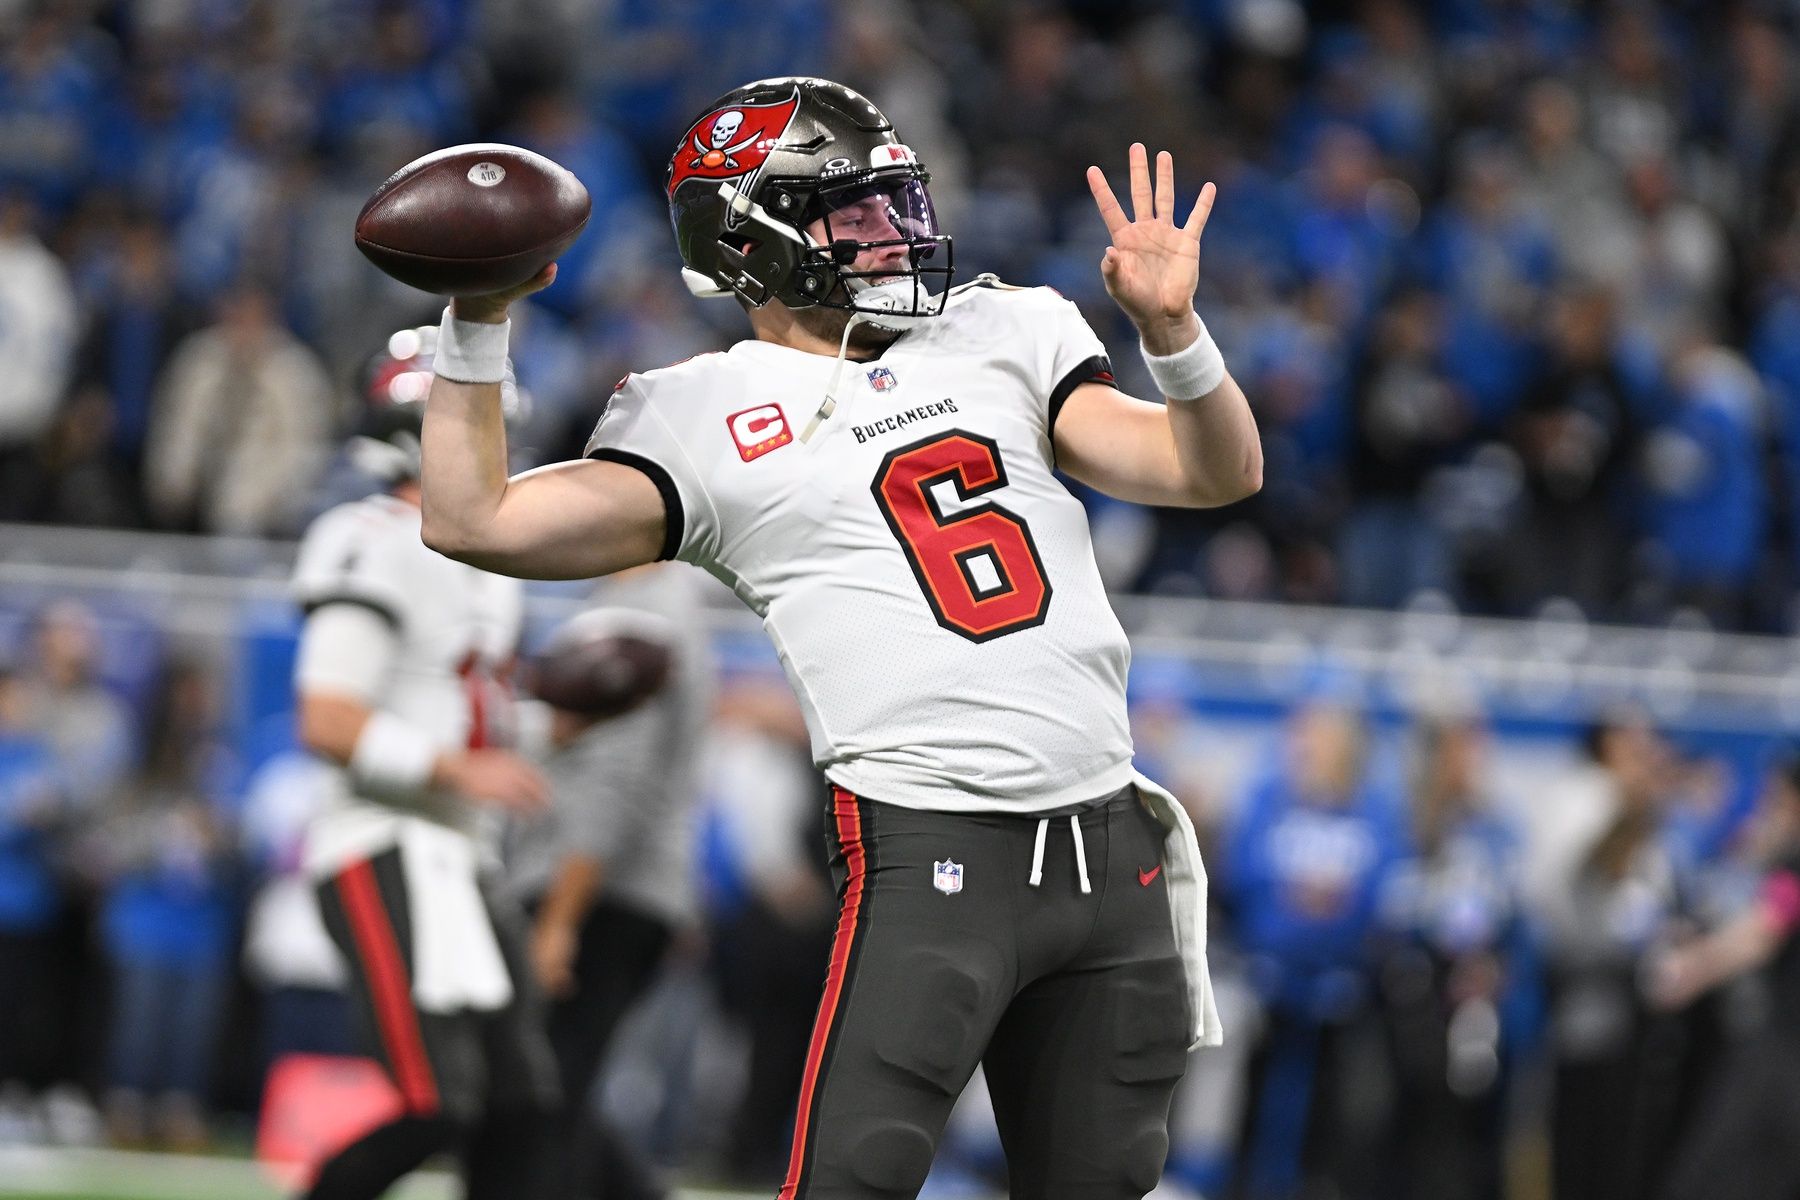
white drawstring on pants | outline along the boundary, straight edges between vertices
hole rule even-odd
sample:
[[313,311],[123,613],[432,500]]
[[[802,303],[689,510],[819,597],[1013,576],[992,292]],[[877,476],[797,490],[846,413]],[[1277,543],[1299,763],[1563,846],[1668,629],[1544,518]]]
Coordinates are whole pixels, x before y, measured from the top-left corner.
[[[1070,819],[1080,891],[1084,894],[1091,894],[1091,887],[1085,855],[1085,848],[1078,815],[1070,815]],[[1033,858],[1029,882],[1030,886],[1036,887],[1041,884],[1049,818],[1040,818],[1037,826]]]

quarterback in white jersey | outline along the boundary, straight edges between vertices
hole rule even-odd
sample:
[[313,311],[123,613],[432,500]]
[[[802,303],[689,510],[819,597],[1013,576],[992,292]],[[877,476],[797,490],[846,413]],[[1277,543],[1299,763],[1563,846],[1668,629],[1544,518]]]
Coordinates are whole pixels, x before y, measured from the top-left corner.
[[560,1102],[540,1007],[523,970],[517,918],[500,897],[491,831],[499,810],[538,810],[547,804],[547,786],[535,767],[510,750],[513,700],[507,680],[520,632],[522,597],[519,582],[444,557],[422,544],[418,465],[420,411],[435,330],[398,333],[374,366],[360,456],[389,486],[387,491],[325,511],[304,535],[293,576],[293,594],[305,613],[294,675],[302,741],[332,767],[324,806],[308,826],[304,853],[326,927],[348,968],[351,997],[367,1050],[386,1068],[402,1111],[322,1164],[307,1200],[348,1200],[377,1195],[433,1153],[457,1152],[471,1198],[547,1196],[558,1161],[549,1129]]
[[1125,711],[1126,641],[1103,593],[1083,512],[1054,471],[1131,502],[1198,506],[1231,503],[1260,487],[1261,449],[1249,407],[1191,305],[1212,185],[1178,224],[1172,158],[1130,148],[1131,218],[1095,167],[1088,181],[1112,242],[1100,266],[1108,292],[1134,322],[1165,404],[1120,395],[1097,337],[1058,295],[986,280],[953,289],[952,239],[937,228],[924,167],[869,100],[829,80],[764,79],[722,96],[689,126],[669,162],[666,190],[685,277],[695,294],[736,297],[756,335],[725,353],[626,378],[581,460],[509,478],[494,385],[506,347],[508,303],[550,282],[554,267],[513,291],[453,302],[425,423],[425,539],[449,555],[507,574],[573,578],[677,556],[715,573],[763,618],[810,723],[816,759],[834,787],[828,821],[841,912],[798,1101],[783,1198],[910,1198],[922,1185],[951,1105],[978,1063],[984,1064],[1016,1197],[1139,1198],[1156,1185],[1167,1146],[1166,1111],[1188,1047],[1220,1039],[1204,956],[1204,877],[1188,818],[1170,795],[1133,771]]
[[939,316],[843,374],[832,415],[803,443],[798,436],[837,369],[834,359],[759,340],[624,380],[588,445],[590,456],[646,465],[669,484],[664,550],[715,573],[763,618],[808,720],[816,762],[841,787],[898,805],[942,811],[1042,811],[1114,791],[1130,780],[1132,749],[1124,702],[1129,647],[1102,588],[1083,507],[1053,475],[1052,429],[1063,401],[1080,384],[1111,379],[1104,349],[1072,304],[1048,289],[1019,290],[983,280],[955,290]]

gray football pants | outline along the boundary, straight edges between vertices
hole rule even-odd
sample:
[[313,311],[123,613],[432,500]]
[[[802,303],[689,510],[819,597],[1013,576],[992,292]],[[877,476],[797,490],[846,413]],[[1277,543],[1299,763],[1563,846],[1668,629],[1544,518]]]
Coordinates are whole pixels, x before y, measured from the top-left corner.
[[897,1200],[917,1196],[954,1103],[979,1062],[985,1067],[1015,1200],[1137,1200],[1157,1184],[1166,1154],[1168,1104],[1186,1063],[1188,1001],[1161,865],[1164,830],[1129,788],[1079,812],[1079,838],[1068,816],[965,815],[907,810],[835,789],[827,824],[841,912],[803,1079],[790,1164],[780,1200]]

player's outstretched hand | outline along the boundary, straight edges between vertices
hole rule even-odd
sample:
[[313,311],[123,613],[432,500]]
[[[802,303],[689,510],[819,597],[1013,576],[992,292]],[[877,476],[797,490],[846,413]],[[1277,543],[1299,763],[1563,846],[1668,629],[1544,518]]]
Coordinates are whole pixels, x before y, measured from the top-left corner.
[[1217,192],[1213,184],[1206,183],[1185,222],[1177,226],[1173,160],[1167,151],[1158,153],[1154,188],[1145,146],[1134,142],[1129,151],[1132,216],[1128,219],[1099,166],[1088,167],[1088,184],[1112,241],[1100,264],[1107,292],[1138,327],[1146,348],[1153,354],[1165,355],[1187,347],[1199,333],[1192,311],[1197,282],[1200,240]]
[[550,799],[548,785],[538,768],[522,757],[504,749],[477,749],[446,756],[438,761],[438,783],[475,803],[522,813],[539,813],[548,809]]
[[500,324],[506,320],[509,307],[512,302],[548,287],[556,279],[557,265],[553,261],[531,279],[504,291],[474,296],[459,296],[452,300],[453,315],[458,319],[486,323]]

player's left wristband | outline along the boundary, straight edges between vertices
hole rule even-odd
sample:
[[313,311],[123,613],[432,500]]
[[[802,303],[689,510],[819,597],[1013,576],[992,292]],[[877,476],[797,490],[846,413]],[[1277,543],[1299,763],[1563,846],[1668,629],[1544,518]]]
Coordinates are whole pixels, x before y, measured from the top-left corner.
[[438,756],[438,747],[426,733],[393,713],[378,711],[368,718],[359,735],[348,764],[351,777],[358,789],[374,799],[391,801],[412,799],[429,784]]
[[432,368],[434,374],[448,380],[464,383],[501,383],[505,376],[511,323],[510,318],[498,324],[457,319],[451,307],[446,306],[441,322]]
[[1227,374],[1223,356],[1203,322],[1195,315],[1200,333],[1193,343],[1174,354],[1163,356],[1152,355],[1140,344],[1140,350],[1151,378],[1166,399],[1178,401],[1190,401],[1206,396],[1220,386]]

